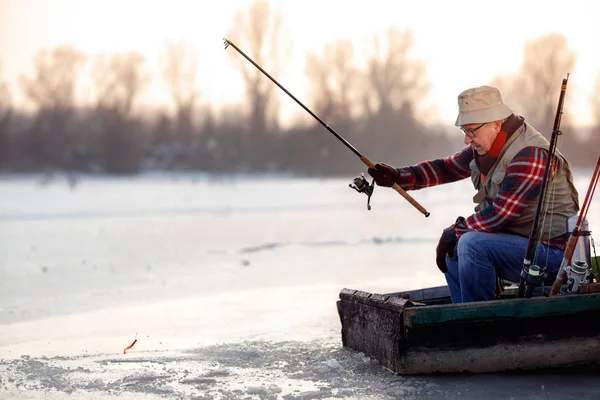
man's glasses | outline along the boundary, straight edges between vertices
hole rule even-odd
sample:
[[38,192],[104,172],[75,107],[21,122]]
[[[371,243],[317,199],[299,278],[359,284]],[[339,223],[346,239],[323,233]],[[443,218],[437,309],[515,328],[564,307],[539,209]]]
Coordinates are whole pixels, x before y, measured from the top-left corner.
[[471,138],[475,138],[476,137],[475,132],[488,123],[482,123],[482,124],[473,129],[467,129],[461,128],[461,129],[464,133],[465,134]]

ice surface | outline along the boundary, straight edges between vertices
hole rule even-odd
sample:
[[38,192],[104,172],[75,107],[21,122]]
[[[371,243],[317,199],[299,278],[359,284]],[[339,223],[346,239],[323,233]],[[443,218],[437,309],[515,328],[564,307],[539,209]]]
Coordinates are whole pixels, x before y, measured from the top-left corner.
[[[365,197],[349,189],[346,181],[337,179],[239,178],[218,183],[197,175],[150,175],[133,178],[84,177],[74,189],[59,179],[42,186],[36,176],[5,176],[0,178],[0,398],[37,399],[87,398],[310,399],[479,399],[598,398],[600,393],[594,377],[553,375],[405,378],[392,375],[363,354],[341,348],[339,319],[334,306],[341,288],[347,287],[382,293],[443,284],[444,280],[433,263],[433,250],[441,230],[473,209],[468,181],[412,193],[432,214],[426,219],[393,191],[377,188],[368,212]],[[592,227],[600,223],[597,198],[587,214]],[[581,174],[576,183],[583,197],[589,175]],[[123,348],[131,343],[137,332],[137,344],[124,355]]]

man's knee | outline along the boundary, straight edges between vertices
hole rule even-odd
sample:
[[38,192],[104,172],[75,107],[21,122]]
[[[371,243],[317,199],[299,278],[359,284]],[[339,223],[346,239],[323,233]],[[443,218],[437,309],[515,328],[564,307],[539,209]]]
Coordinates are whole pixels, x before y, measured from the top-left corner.
[[468,251],[481,248],[483,243],[489,242],[489,236],[486,232],[468,231],[461,236],[457,244],[457,250],[459,255]]

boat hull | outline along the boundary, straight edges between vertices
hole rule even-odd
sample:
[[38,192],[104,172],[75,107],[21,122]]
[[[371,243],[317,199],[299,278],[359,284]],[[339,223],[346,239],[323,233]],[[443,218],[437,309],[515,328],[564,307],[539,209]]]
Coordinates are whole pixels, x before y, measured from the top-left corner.
[[342,327],[342,342],[345,347],[364,353],[395,373],[405,375],[443,373],[482,373],[568,367],[600,363],[600,331],[597,327],[600,316],[600,294],[594,293],[525,299],[507,298],[492,301],[457,304],[450,304],[446,287],[438,287],[404,293],[378,294],[343,288],[337,305]]

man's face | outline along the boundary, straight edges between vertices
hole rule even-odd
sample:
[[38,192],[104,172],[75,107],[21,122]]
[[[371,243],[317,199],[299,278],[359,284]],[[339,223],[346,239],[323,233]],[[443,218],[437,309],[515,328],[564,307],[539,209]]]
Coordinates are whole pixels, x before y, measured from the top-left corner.
[[493,122],[470,124],[461,126],[461,129],[465,135],[464,143],[467,145],[471,145],[476,152],[481,156],[483,156],[489,152],[494,142],[501,127],[501,121],[491,121]]

